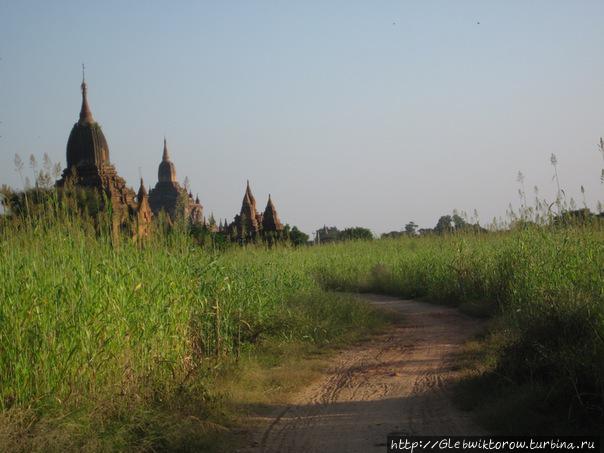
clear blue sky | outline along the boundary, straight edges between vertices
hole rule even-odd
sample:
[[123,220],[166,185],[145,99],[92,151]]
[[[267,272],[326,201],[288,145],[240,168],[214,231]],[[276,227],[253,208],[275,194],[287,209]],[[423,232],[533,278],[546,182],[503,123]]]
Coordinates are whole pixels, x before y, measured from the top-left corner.
[[523,170],[528,188],[538,185],[543,196],[555,198],[549,154],[558,154],[560,182],[570,195],[581,201],[580,186],[584,184],[591,207],[604,195],[604,186],[598,181],[603,162],[595,145],[604,130],[604,2],[600,0],[400,1],[124,2],[2,1],[0,7],[0,183],[20,186],[13,164],[14,154],[42,156],[44,152],[64,164],[66,139],[80,109],[81,61],[86,62],[90,105],[108,140],[112,162],[131,185],[137,186],[139,166],[147,184],[155,184],[165,133],[180,181],[187,175],[209,214],[230,219],[238,212],[247,178],[262,210],[270,191],[282,220],[309,232],[324,224],[343,226],[362,225],[378,232],[400,229],[410,220],[428,227],[454,208],[479,212],[482,223],[504,214],[509,202],[519,206],[516,173]]

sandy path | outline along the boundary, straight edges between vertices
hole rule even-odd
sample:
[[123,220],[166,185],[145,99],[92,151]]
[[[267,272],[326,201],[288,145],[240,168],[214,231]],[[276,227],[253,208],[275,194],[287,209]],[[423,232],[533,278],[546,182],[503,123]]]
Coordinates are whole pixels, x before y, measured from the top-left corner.
[[365,296],[371,303],[386,310],[391,310],[404,314],[403,322],[370,341],[337,354],[329,371],[320,379],[293,397],[291,404],[281,409],[266,420],[266,429],[258,434],[255,447],[245,451],[266,453],[305,452],[384,452],[386,439],[388,433],[403,433],[421,435],[485,434],[469,420],[469,414],[458,411],[451,403],[444,384],[452,373],[451,354],[459,350],[463,342],[479,331],[482,322],[466,316],[451,308],[382,296]]

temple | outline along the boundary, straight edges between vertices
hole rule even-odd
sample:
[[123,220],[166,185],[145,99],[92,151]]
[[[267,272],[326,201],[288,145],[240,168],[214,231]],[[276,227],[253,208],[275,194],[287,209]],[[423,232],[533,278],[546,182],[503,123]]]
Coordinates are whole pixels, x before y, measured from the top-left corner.
[[149,194],[150,205],[153,212],[156,216],[163,210],[172,221],[178,216],[182,216],[189,217],[193,223],[204,224],[205,220],[203,216],[203,207],[199,201],[198,197],[194,200],[192,194],[179,184],[176,177],[176,169],[174,164],[171,160],[167,145],[166,139],[164,137],[162,160],[159,165],[158,172],[158,182]]
[[94,119],[87,98],[87,85],[83,75],[81,87],[82,97],[82,102],[79,119],[74,125],[68,139],[66,152],[67,164],[57,185],[59,188],[71,184],[78,187],[95,190],[99,196],[100,209],[104,209],[107,200],[112,204],[112,220],[114,228],[121,228],[136,213],[137,207],[134,191],[126,185],[125,180],[117,174],[115,167],[109,161],[109,148],[101,127]]
[[259,238],[265,238],[269,236],[276,238],[280,236],[284,228],[280,221],[274,204],[269,193],[268,201],[264,213],[258,213],[256,206],[256,201],[251,190],[249,180],[248,180],[242,203],[240,212],[231,224],[222,226],[219,230],[233,234],[236,233],[237,237],[240,241],[244,241],[255,240]]
[[276,239],[281,237],[284,229],[270,195],[264,213],[258,212],[255,199],[248,180],[240,211],[230,224],[225,220],[216,224],[213,214],[207,223],[200,200],[178,182],[176,174],[176,168],[170,157],[167,142],[164,136],[162,156],[158,169],[158,181],[148,194],[141,177],[138,193],[129,187],[110,162],[108,144],[101,128],[92,115],[88,100],[88,87],[83,73],[81,86],[82,102],[78,121],[74,125],[68,138],[66,151],[67,165],[56,184],[58,188],[74,187],[85,192],[93,194],[95,200],[95,209],[87,208],[90,213],[110,209],[114,231],[130,229],[136,237],[144,237],[150,235],[153,218],[165,213],[170,225],[177,218],[187,219],[191,225],[197,225],[212,233],[222,234],[241,243],[260,238]]
[[248,180],[242,203],[242,205],[239,216],[235,218],[238,233],[241,238],[255,238],[259,235],[262,222],[261,215],[257,212],[256,205],[256,201],[251,191],[250,185]]
[[280,232],[283,230],[283,226],[280,221],[275,207],[269,194],[268,201],[264,213],[262,217],[262,227],[264,232]]

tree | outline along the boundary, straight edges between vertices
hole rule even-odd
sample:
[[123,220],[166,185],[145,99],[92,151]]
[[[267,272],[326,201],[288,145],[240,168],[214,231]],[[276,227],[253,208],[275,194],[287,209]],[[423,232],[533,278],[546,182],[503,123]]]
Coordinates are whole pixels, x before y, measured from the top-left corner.
[[463,229],[463,228],[467,227],[467,222],[461,217],[458,214],[454,213],[452,217],[453,226],[455,230]]
[[353,227],[351,228],[347,228],[339,233],[339,240],[373,240],[373,234],[369,229],[361,227]]
[[390,238],[393,239],[401,237],[405,233],[398,231],[392,231],[388,233],[382,233],[381,237],[382,239],[386,238]]
[[414,236],[418,233],[417,232],[418,225],[414,223],[416,222],[411,221],[405,225],[405,232],[407,235]]
[[453,220],[451,216],[450,215],[446,215],[440,217],[434,229],[434,231],[438,234],[443,234],[452,232],[453,230],[452,224]]
[[289,238],[292,244],[296,246],[304,245],[308,242],[309,238],[309,236],[305,233],[301,231],[295,226],[289,231]]

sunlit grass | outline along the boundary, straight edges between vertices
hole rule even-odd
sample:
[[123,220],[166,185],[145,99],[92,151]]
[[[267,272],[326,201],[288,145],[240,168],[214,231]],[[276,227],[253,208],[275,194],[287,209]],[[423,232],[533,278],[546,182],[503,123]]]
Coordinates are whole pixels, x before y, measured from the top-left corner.
[[604,232],[600,223],[595,222],[587,225],[578,224],[561,227],[529,227],[506,232],[474,235],[463,234],[440,237],[411,238],[325,247],[317,253],[323,257],[315,274],[326,287],[338,289],[376,292],[407,297],[419,297],[438,302],[458,306],[468,314],[483,316],[498,315],[494,336],[497,340],[490,353],[494,362],[488,371],[497,377],[493,381],[509,384],[509,392],[533,392],[533,397],[527,398],[525,407],[515,406],[514,410],[531,412],[537,409],[527,406],[536,401],[550,412],[556,409],[558,416],[578,426],[589,420],[595,425],[602,425],[604,405]]
[[[314,279],[311,270],[315,263],[311,255],[286,247],[269,250],[261,248],[234,249],[219,255],[196,246],[185,234],[178,233],[152,238],[143,246],[126,238],[116,244],[112,238],[82,226],[76,220],[3,227],[0,238],[0,322],[0,402],[5,431],[0,430],[2,444],[24,438],[53,437],[59,429],[75,447],[105,440],[110,445],[134,445],[144,449],[147,442],[169,442],[164,437],[183,425],[180,416],[191,416],[206,422],[221,421],[215,380],[221,366],[262,350],[265,344],[278,344],[293,354],[297,344],[326,346],[350,336],[351,331],[366,332],[383,323],[382,317],[365,304],[348,297],[328,296]],[[98,431],[102,438],[86,437]],[[25,450],[34,444],[22,443]],[[197,435],[206,438],[202,429]],[[57,443],[59,449],[67,439]]]
[[[503,337],[497,355],[498,372],[523,385],[553,385],[564,404],[596,414],[604,400],[604,234],[598,223],[557,228],[529,227],[508,232],[438,236],[346,243],[296,249],[283,246],[234,248],[218,253],[197,247],[183,232],[154,236],[142,246],[128,238],[117,243],[107,232],[66,216],[56,221],[1,226],[0,241],[0,400],[4,428],[0,432],[2,442],[30,437],[29,448],[52,434],[56,446],[102,448],[120,446],[139,449],[173,446],[190,441],[191,433],[218,432],[227,421],[222,415],[217,376],[240,358],[243,362],[269,345],[291,345],[290,353],[333,344],[349,337],[351,330],[363,334],[383,324],[385,320],[365,305],[345,297],[327,296],[325,290],[372,292],[426,299],[459,306],[476,315],[500,315]],[[241,393],[241,387],[224,384],[223,391],[254,402],[254,391]],[[254,374],[268,380],[253,359],[241,382],[253,382]],[[266,382],[258,384],[257,399],[266,392]]]

